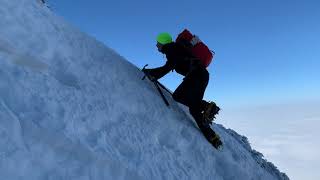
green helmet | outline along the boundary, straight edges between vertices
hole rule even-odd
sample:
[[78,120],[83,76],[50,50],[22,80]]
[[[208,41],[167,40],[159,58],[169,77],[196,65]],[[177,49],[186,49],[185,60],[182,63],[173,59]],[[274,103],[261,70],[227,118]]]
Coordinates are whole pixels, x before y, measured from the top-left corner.
[[172,38],[170,34],[168,33],[160,33],[157,37],[157,42],[164,45],[172,42]]

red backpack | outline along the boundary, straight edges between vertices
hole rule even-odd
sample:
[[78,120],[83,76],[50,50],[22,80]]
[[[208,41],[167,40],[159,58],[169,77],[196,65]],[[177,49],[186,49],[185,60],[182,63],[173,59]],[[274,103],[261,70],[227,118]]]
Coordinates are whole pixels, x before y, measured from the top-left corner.
[[212,60],[215,53],[208,48],[199,38],[186,29],[184,31],[180,33],[176,39],[176,42],[179,43],[183,44],[186,47],[190,48],[191,52],[193,55],[195,57],[200,60],[205,67],[208,67]]

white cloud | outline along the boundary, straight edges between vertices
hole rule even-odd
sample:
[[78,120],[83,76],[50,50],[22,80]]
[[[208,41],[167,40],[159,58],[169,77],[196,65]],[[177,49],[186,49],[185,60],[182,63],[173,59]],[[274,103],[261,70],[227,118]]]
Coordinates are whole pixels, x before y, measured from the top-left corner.
[[292,180],[306,179],[313,180],[320,179],[320,166],[318,162],[320,161],[320,141],[318,137],[320,137],[320,101],[304,101],[269,105],[246,107],[229,109],[225,107],[219,118],[219,123],[236,130],[240,133],[248,137],[253,147],[264,154],[267,159],[275,164],[280,170],[285,172]]

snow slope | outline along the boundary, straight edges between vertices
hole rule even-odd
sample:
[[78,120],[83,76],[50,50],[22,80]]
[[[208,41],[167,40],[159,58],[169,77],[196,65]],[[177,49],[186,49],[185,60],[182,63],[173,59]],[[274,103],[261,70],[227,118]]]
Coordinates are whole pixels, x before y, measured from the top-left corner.
[[101,43],[79,31],[58,17],[36,0],[0,0],[0,162],[0,179],[13,180],[23,179],[32,180],[67,180],[138,179],[213,179],[217,180],[248,179],[256,180],[289,179],[286,175],[278,171],[276,167],[262,158],[262,154],[252,150],[246,138],[220,125],[215,125],[214,129],[220,134],[225,145],[221,152],[214,149],[204,138],[189,115],[185,107],[178,104],[167,94],[171,107],[167,109],[152,83],[140,80],[143,75],[138,68]]

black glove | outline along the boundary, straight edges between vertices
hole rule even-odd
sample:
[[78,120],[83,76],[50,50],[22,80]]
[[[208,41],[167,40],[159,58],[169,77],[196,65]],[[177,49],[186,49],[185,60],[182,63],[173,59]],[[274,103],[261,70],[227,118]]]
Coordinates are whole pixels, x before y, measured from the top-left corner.
[[151,73],[153,72],[152,69],[142,69],[142,70],[149,79],[149,80],[153,82],[157,81],[157,78]]

